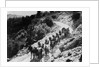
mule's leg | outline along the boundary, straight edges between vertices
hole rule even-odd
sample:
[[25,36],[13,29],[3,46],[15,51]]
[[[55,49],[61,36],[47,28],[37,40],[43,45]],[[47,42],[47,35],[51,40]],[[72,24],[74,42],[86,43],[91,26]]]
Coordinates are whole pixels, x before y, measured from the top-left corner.
[[30,58],[32,61],[32,51],[31,54],[31,58]]
[[32,54],[32,59],[34,59],[33,56],[33,51]]
[[35,60],[35,53],[33,53],[33,60]]
[[[31,55],[31,51],[30,54]],[[30,57],[31,60],[31,56]]]

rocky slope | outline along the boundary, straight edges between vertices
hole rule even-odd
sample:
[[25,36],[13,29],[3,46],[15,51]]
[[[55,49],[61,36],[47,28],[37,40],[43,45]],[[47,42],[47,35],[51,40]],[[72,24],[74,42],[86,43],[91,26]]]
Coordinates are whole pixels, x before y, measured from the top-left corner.
[[[77,12],[68,11],[70,12],[61,11],[61,12],[54,13],[41,18],[41,20],[45,19],[46,17],[50,17],[52,20],[54,25],[55,26],[51,27],[50,32],[46,34],[43,38],[34,43],[30,45],[27,46],[29,47],[24,47],[23,49],[19,50],[19,51],[16,56],[11,59],[10,62],[82,62],[82,13],[80,12],[75,11]],[[57,18],[52,18],[52,16],[54,16]]]

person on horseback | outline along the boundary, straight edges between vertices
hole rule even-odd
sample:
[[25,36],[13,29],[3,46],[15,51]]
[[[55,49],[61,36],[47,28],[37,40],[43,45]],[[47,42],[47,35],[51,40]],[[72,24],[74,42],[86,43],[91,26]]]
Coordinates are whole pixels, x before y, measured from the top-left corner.
[[45,51],[45,52],[46,57],[49,52],[49,50],[47,46],[46,45],[44,49]]
[[56,33],[56,41],[59,42],[60,42],[60,38],[58,33]]
[[47,45],[49,44],[49,40],[46,39],[45,42],[46,46]]
[[60,37],[62,33],[61,32],[60,30],[59,33]]
[[38,42],[38,46],[41,47],[42,47],[40,42]]

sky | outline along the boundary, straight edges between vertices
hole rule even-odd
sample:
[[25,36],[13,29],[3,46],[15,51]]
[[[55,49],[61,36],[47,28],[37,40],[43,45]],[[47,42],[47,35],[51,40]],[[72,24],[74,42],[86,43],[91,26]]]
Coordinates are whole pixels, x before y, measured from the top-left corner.
[[18,15],[23,16],[29,16],[33,14],[36,14],[38,12],[36,11],[8,11],[8,14]]

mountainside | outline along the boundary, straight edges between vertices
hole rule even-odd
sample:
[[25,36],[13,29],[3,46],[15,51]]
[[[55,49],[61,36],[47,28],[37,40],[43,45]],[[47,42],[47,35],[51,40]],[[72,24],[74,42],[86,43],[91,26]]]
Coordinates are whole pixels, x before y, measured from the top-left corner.
[[[56,11],[44,12],[38,11],[36,15],[26,16],[28,17],[19,18],[22,20],[18,21],[19,20],[13,20],[15,26],[14,27],[13,26],[8,24],[9,26],[8,30],[12,32],[13,33],[7,33],[8,40],[7,41],[7,57],[9,62],[82,62],[82,12],[80,11]],[[16,26],[17,27],[18,24],[18,28],[13,28],[15,27]],[[11,23],[8,19],[7,22],[8,20],[11,25]],[[15,32],[12,30],[16,30]],[[17,21],[17,23],[15,22]],[[28,25],[27,23],[28,21]]]

